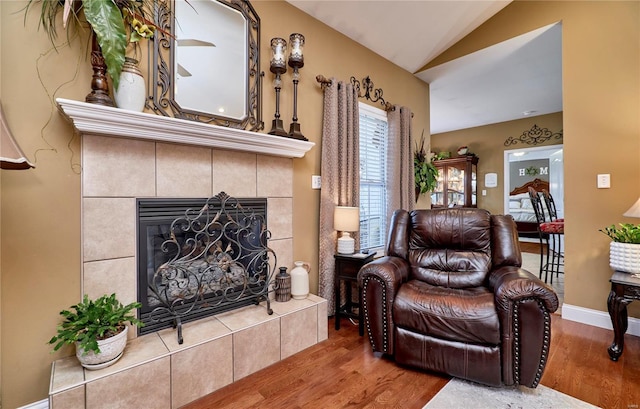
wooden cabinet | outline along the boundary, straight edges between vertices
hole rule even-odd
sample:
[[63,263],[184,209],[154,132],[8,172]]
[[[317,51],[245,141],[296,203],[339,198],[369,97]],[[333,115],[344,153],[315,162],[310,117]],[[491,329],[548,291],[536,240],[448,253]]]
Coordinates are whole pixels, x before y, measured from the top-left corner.
[[431,198],[432,208],[449,207],[477,207],[477,165],[479,157],[472,155],[453,158],[437,160],[433,162],[439,173],[437,181],[437,186],[431,194]]

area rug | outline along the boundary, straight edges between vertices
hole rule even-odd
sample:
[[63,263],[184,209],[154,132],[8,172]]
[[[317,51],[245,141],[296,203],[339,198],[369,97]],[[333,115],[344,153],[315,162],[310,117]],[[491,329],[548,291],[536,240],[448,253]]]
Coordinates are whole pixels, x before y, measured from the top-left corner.
[[561,408],[565,409],[582,408],[599,408],[590,404],[544,386],[540,385],[534,389],[523,387],[489,387],[458,379],[453,377],[422,409],[454,409],[459,408],[488,409],[538,409]]

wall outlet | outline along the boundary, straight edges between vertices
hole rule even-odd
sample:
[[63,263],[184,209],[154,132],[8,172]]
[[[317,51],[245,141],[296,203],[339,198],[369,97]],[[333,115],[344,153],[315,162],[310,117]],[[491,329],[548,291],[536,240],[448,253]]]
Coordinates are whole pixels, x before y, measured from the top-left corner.
[[319,175],[312,175],[312,181],[311,185],[312,189],[321,189],[321,176]]
[[598,174],[597,177],[597,188],[609,188],[611,187],[610,182],[610,174]]

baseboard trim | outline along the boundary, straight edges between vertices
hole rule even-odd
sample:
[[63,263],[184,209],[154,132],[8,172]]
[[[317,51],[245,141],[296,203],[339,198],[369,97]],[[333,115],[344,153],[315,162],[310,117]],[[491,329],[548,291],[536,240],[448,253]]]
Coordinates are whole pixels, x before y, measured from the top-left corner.
[[[609,314],[605,312],[572,305],[564,303],[562,306],[562,318],[567,320],[574,321],[606,329],[613,330],[613,328]],[[628,320],[628,329],[626,333],[631,335],[640,336],[640,319],[630,317]]]
[[40,401],[32,403],[21,407],[16,409],[48,409],[49,407],[49,403],[48,399],[45,399]]

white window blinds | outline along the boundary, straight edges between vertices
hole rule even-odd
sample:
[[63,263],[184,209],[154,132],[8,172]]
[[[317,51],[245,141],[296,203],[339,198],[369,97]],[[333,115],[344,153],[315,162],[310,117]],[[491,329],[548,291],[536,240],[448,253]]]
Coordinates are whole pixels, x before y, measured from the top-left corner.
[[386,237],[386,190],[387,148],[388,128],[386,112],[366,104],[359,103],[359,124],[360,128],[359,143],[360,171],[360,249],[379,249],[384,247]]

